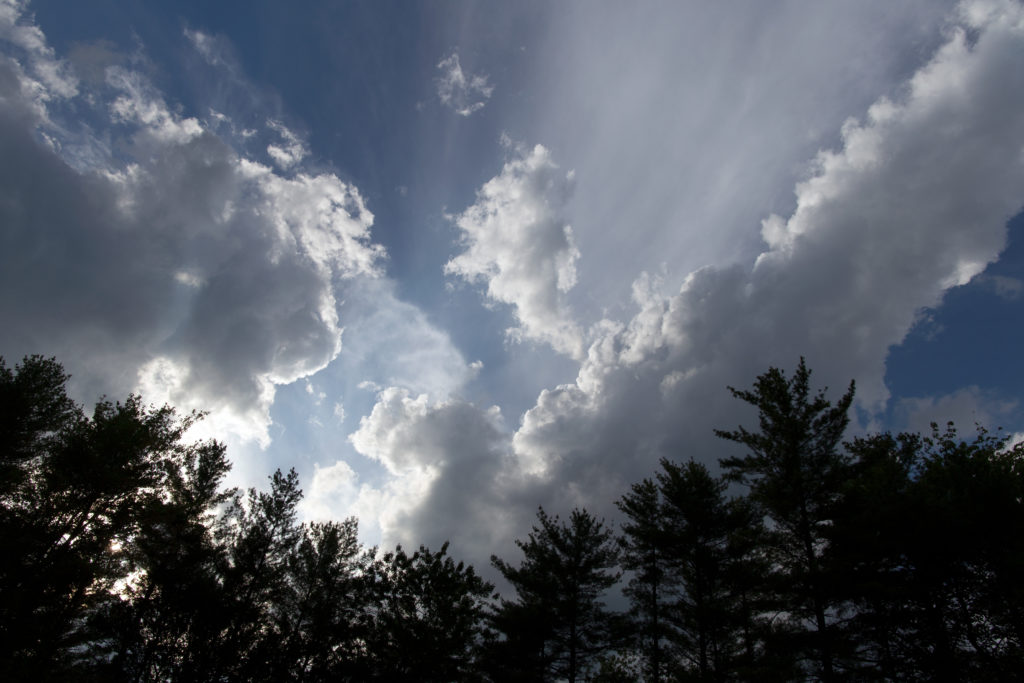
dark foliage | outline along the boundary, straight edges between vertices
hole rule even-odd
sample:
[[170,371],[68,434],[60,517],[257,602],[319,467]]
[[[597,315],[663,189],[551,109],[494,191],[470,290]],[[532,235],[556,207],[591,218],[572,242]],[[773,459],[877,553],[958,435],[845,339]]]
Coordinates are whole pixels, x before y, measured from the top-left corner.
[[[147,406],[135,395],[122,402],[100,401],[89,415],[66,396],[67,375],[54,359],[30,357],[11,370],[0,360],[0,662],[0,679],[44,681],[545,681],[1016,680],[1024,666],[1024,448],[981,430],[964,441],[951,425],[930,434],[871,434],[842,443],[854,386],[835,403],[810,388],[810,373],[802,360],[791,377],[772,367],[747,391],[731,390],[759,410],[759,429],[717,432],[746,448],[746,455],[723,459],[721,480],[700,463],[663,460],[659,472],[633,486],[616,504],[625,517],[619,538],[601,521],[577,508],[565,523],[539,509],[537,525],[517,544],[524,556],[519,567],[491,557],[517,595],[500,600],[472,568],[448,556],[448,547],[382,553],[359,546],[356,520],[300,524],[296,510],[302,494],[295,471],[272,474],[267,490],[240,493],[222,486],[229,467],[223,445],[213,441],[186,443],[186,431],[202,416]],[[626,571],[630,614],[613,613],[602,600]]]
[[822,557],[827,549],[826,535],[842,483],[849,475],[850,459],[840,448],[854,394],[854,383],[835,405],[826,399],[824,390],[812,395],[809,382],[811,373],[802,358],[792,378],[787,379],[782,371],[774,368],[758,377],[752,391],[730,390],[733,395],[759,409],[759,430],[752,432],[740,426],[736,431],[715,430],[719,437],[745,445],[749,453],[742,457],[724,458],[721,463],[728,480],[748,485],[750,499],[768,519],[764,547],[779,604],[779,614],[785,613],[792,651],[807,659],[810,668],[824,681],[836,680],[837,632],[832,626],[838,607]]
[[583,680],[600,658],[620,637],[620,620],[605,608],[601,598],[618,580],[618,552],[611,530],[584,510],[574,509],[567,524],[551,517],[541,507],[538,511],[538,523],[525,541],[516,541],[525,558],[517,568],[492,555],[492,563],[517,590],[516,601],[502,600],[491,623],[504,638],[491,644],[506,665],[494,675],[503,679],[510,674],[514,680]]
[[447,556],[448,543],[434,553],[422,546],[411,557],[400,547],[372,565],[372,589],[374,593],[374,626],[367,642],[367,649],[373,661],[373,677],[381,680],[460,681],[477,679],[475,653],[482,621],[493,586],[476,575],[475,570]]
[[3,680],[250,681],[476,680],[474,657],[490,587],[472,569],[447,557],[447,545],[434,554],[423,547],[409,558],[400,548],[379,558],[358,546],[356,520],[300,525],[295,516],[301,493],[295,471],[273,474],[268,491],[242,494],[221,487],[229,466],[223,446],[215,442],[185,443],[183,437],[199,415],[179,418],[170,407],[150,408],[134,395],[123,403],[100,402],[90,418],[65,395],[66,375],[56,360],[30,357],[12,371],[0,362],[0,539],[6,551],[0,555],[0,676]]

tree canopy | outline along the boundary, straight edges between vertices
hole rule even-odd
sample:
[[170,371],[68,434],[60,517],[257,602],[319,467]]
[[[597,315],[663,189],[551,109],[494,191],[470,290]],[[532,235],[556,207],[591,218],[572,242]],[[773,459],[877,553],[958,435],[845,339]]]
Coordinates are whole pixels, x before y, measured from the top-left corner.
[[[721,475],[694,459],[663,459],[657,472],[633,485],[616,503],[624,518],[618,529],[578,507],[564,520],[539,508],[535,525],[517,545],[522,555],[518,565],[492,555],[493,565],[513,591],[503,597],[471,567],[449,555],[449,548],[383,551],[359,545],[357,519],[303,523],[296,512],[302,493],[296,472],[273,472],[264,490],[237,491],[223,486],[230,465],[223,445],[215,441],[188,442],[186,432],[202,415],[146,405],[139,396],[99,401],[90,414],[67,397],[67,374],[57,361],[33,355],[11,369],[0,359],[0,596],[0,678],[7,680],[198,681],[470,681],[1013,680],[1024,664],[1024,446],[982,429],[964,439],[951,424],[924,434],[865,434],[843,442],[854,385],[835,401],[810,386],[811,373],[802,359],[791,376],[773,367],[733,395],[758,409],[758,425],[717,433],[746,451],[720,460]],[[627,614],[607,607],[618,589],[631,604]]]

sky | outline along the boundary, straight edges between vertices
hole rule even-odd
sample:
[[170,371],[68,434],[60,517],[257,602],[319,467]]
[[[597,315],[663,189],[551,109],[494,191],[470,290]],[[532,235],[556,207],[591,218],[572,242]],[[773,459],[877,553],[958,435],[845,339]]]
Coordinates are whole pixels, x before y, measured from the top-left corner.
[[230,484],[260,487],[275,468],[298,470],[304,491],[303,519],[358,518],[366,545],[440,546],[486,570],[492,552],[515,561],[512,539],[526,537],[538,506],[564,516],[577,505],[615,523],[614,501],[667,458],[715,463],[736,450],[712,431],[754,425],[757,414],[729,394],[772,366],[789,371],[805,356],[815,385],[837,399],[853,379],[858,393],[849,432],[927,430],[931,421],[1024,434],[1024,60],[1024,6],[1017,0],[614,2],[218,2],[0,0],[0,353],[10,366],[29,353],[56,356],[72,375],[71,392],[83,404],[137,392],[148,402],[209,411],[192,436],[224,441],[234,466]]

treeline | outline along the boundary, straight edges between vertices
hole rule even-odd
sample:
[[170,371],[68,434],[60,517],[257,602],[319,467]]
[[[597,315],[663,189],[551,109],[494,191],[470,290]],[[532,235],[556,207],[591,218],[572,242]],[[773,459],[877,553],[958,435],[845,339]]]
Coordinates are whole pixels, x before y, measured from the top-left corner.
[[[355,520],[300,524],[295,513],[301,494],[295,472],[273,474],[268,491],[225,489],[228,458],[218,442],[185,443],[184,434],[198,417],[146,406],[134,395],[122,403],[100,402],[89,416],[66,396],[67,375],[56,361],[30,356],[13,370],[0,363],[0,680],[262,681],[568,681],[1016,680],[1024,666],[1024,448],[982,431],[966,442],[951,427],[928,436],[877,434],[843,443],[854,386],[835,402],[810,388],[810,373],[802,360],[791,378],[773,367],[748,390],[731,390],[760,413],[758,426],[716,433],[742,446],[744,455],[721,460],[721,478],[693,460],[668,461],[616,501],[624,520],[617,531],[582,509],[563,520],[541,510],[515,561],[491,558],[516,593],[502,598],[472,568],[447,556],[447,549],[381,552],[359,546]],[[621,588],[630,610],[609,610],[607,594]]]

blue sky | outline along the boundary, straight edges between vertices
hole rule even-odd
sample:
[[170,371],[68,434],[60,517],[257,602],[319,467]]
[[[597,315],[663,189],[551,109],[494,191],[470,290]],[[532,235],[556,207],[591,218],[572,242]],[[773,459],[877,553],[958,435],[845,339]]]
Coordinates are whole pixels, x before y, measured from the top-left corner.
[[273,468],[294,466],[303,478],[306,518],[358,516],[366,543],[441,544],[481,565],[527,531],[537,505],[562,514],[578,504],[614,520],[613,501],[666,457],[713,462],[726,451],[711,433],[753,418],[724,387],[747,386],[770,365],[791,369],[804,354],[821,386],[859,386],[855,430],[925,428],[931,419],[1024,432],[1022,340],[1024,300],[1024,10],[1017,0],[685,3],[269,2],[0,2],[0,222],[3,226],[0,352],[10,362],[30,352],[58,356],[72,374],[81,402],[138,391],[148,400],[211,411],[198,434],[226,440],[235,465],[231,483],[260,486]]

